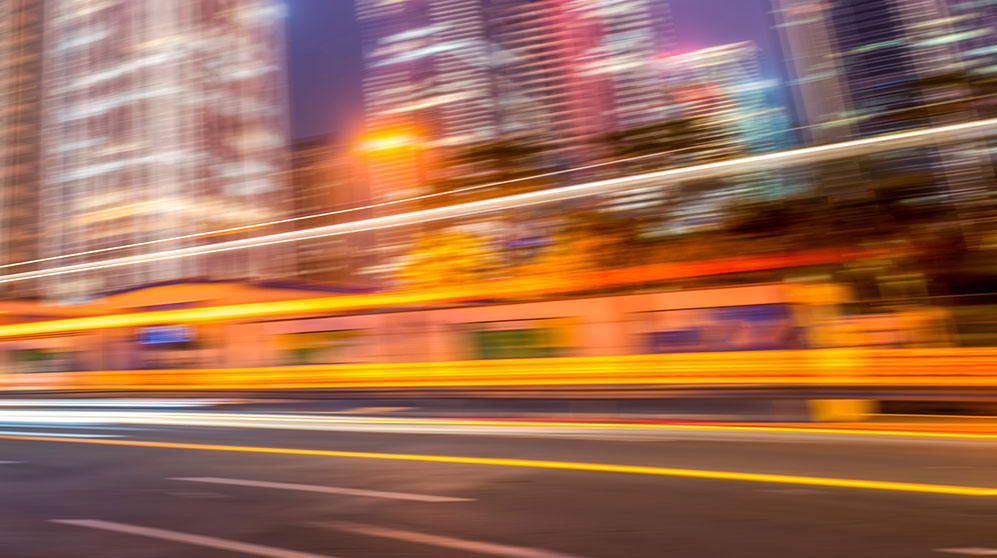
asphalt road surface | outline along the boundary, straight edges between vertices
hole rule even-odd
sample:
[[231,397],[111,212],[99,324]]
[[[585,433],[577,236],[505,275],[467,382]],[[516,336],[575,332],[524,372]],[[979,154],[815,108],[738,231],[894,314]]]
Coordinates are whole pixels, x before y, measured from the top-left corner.
[[19,410],[0,411],[0,558],[218,558],[256,556],[280,558],[471,557],[533,558],[856,557],[894,558],[997,555],[997,439],[727,429],[538,424],[510,425],[429,419],[385,420],[368,417],[289,414],[270,418],[217,408],[193,421],[194,410]]

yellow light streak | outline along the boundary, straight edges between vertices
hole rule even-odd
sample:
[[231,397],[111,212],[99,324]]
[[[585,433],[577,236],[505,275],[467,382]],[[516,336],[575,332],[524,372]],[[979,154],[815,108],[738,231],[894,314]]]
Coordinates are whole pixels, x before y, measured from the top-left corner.
[[436,362],[379,363],[280,367],[95,371],[62,373],[0,374],[0,388],[13,389],[132,390],[368,388],[556,386],[714,386],[764,386],[769,385],[899,387],[997,387],[997,349],[871,349],[841,354],[835,349],[757,351],[750,354],[728,352],[600,356]]
[[823,264],[878,255],[877,251],[862,250],[858,251],[819,251],[796,254],[734,258],[701,262],[659,264],[568,276],[563,274],[491,281],[454,287],[380,293],[329,296],[316,298],[173,310],[97,316],[17,324],[0,325],[0,338],[81,330],[217,320],[351,310],[433,303],[546,294],[664,279],[807,265]]
[[970,496],[997,496],[997,488],[887,481],[741,472],[595,463],[520,459],[385,453],[281,448],[130,440],[115,440],[9,435],[0,435],[0,439],[127,446],[138,447],[296,455],[463,464],[468,464],[635,474],[693,478],[848,488]]

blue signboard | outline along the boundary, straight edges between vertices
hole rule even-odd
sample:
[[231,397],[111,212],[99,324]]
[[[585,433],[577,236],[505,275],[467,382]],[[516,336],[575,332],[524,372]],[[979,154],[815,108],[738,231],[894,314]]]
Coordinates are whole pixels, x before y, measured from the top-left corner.
[[799,331],[793,323],[789,304],[765,304],[756,305],[665,311],[656,313],[656,322],[645,336],[645,345],[649,353],[772,350],[800,348]]
[[140,328],[138,338],[139,344],[148,345],[158,345],[188,343],[194,341],[194,332],[192,326],[182,325],[160,325]]

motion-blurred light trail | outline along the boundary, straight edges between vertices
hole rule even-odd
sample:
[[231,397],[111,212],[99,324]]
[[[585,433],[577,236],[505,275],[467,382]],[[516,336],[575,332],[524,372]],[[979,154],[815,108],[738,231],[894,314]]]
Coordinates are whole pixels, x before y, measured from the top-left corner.
[[70,407],[85,408],[196,408],[217,406],[237,402],[230,400],[167,399],[5,399],[0,401],[0,408],[20,408],[43,407],[49,408],[53,407],[62,408]]
[[226,319],[358,310],[386,307],[475,300],[483,298],[499,298],[562,292],[677,278],[754,271],[786,267],[827,264],[882,255],[882,251],[863,249],[850,250],[822,250],[767,256],[736,257],[709,261],[657,264],[617,269],[610,272],[595,272],[578,276],[546,276],[539,280],[532,278],[501,279],[458,286],[388,292],[328,296],[289,300],[80,317],[0,325],[0,337],[174,323],[185,323]]
[[997,119],[981,120],[895,133],[874,137],[720,161],[580,184],[380,217],[205,245],[150,253],[12,274],[0,275],[0,284],[39,278],[153,262],[305,240],[437,221],[520,207],[564,201],[587,196],[625,191],[631,188],[666,185],[673,182],[721,176],[763,167],[767,169],[831,160],[901,148],[909,148],[945,142],[978,140],[992,135],[997,126]]
[[333,417],[322,415],[298,415],[200,412],[196,413],[140,412],[58,411],[32,411],[0,410],[0,422],[24,424],[39,423],[133,424],[179,426],[209,426],[213,427],[345,431],[352,430],[375,431],[392,431],[394,427],[431,427],[444,432],[440,427],[504,427],[503,432],[519,431],[523,433],[553,429],[588,430],[601,429],[659,431],[705,431],[795,433],[827,435],[890,436],[924,438],[943,438],[989,440],[997,440],[997,431],[978,431],[954,429],[932,430],[924,426],[919,429],[875,427],[823,427],[806,424],[753,425],[716,423],[576,422],[570,421],[518,419],[514,420],[360,417]]
[[651,389],[679,389],[756,386],[793,390],[808,388],[888,389],[901,390],[951,387],[975,391],[978,396],[989,396],[997,384],[997,349],[953,348],[928,348],[920,349],[815,349],[752,351],[749,355],[728,351],[693,353],[644,354],[392,363],[372,363],[268,367],[85,371],[68,373],[0,374],[0,387],[8,389],[96,391],[181,391],[230,393],[234,390],[274,391],[319,388],[329,389],[428,388],[532,387],[547,391],[562,386],[586,386],[604,389],[609,386],[640,386]]
[[997,487],[980,487],[889,481],[741,472],[579,462],[523,459],[364,452],[263,447],[130,440],[83,439],[33,436],[0,435],[1,439],[95,444],[173,449],[297,455],[387,460],[486,465],[651,475],[692,478],[848,488],[970,496],[997,496]]

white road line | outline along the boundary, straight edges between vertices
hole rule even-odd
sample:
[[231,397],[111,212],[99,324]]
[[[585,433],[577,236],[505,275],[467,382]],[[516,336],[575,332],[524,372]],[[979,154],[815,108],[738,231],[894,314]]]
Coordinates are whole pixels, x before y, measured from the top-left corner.
[[205,547],[213,548],[270,558],[335,558],[330,556],[297,551],[206,536],[106,521],[81,519],[73,520],[64,520],[49,520],[56,523],[129,534]]
[[53,432],[19,431],[0,431],[0,435],[30,436],[51,437],[62,437],[85,438],[114,438],[127,437],[122,435],[104,434],[85,434],[75,433]]
[[0,465],[5,464],[19,464],[23,462],[18,461],[0,461]]
[[171,478],[170,480],[257,487],[290,490],[380,498],[438,503],[445,502],[459,502],[474,501],[474,499],[408,493],[380,491],[300,484],[211,477],[188,477],[184,478]]
[[394,529],[359,523],[342,521],[318,522],[313,524],[333,528],[341,531],[377,537],[382,537],[442,547],[464,550],[481,554],[500,556],[507,558],[583,558],[577,555],[568,554],[529,547],[522,547],[441,536],[410,531]]
[[993,548],[975,547],[963,547],[961,548],[942,548],[934,549],[934,551],[939,552],[965,555],[980,556],[997,556],[997,549]]

